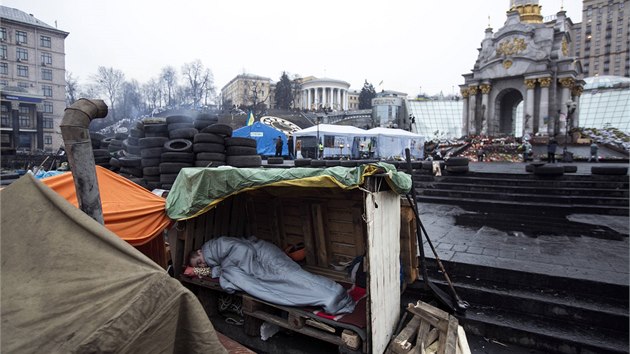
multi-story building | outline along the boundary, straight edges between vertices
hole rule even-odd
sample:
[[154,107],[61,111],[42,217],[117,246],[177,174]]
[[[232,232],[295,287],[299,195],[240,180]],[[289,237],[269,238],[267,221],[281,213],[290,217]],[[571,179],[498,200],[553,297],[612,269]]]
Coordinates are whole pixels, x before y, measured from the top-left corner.
[[0,140],[2,149],[17,149],[31,152],[39,150],[56,151],[63,143],[59,127],[65,106],[65,55],[64,42],[69,33],[48,25],[33,16],[17,9],[0,6],[0,85],[1,89]]
[[248,106],[265,104],[267,108],[274,108],[274,98],[275,84],[270,78],[249,74],[240,74],[234,78],[221,89],[222,101],[223,107],[227,109],[232,108],[237,108],[243,106]]
[[584,77],[589,77],[601,75],[609,75],[630,77],[630,56],[629,52],[630,28],[630,2],[626,0],[583,0],[582,22],[575,24],[573,28],[574,46],[574,56],[580,60]]

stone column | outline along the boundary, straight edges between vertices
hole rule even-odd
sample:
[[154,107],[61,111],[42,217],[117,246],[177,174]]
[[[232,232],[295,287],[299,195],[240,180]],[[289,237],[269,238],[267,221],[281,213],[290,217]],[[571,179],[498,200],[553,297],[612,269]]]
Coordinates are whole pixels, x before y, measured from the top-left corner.
[[348,110],[348,92],[349,91],[345,90],[343,92],[343,104],[344,110]]
[[337,109],[340,110],[342,109],[341,102],[341,89],[337,89]]
[[577,85],[573,87],[572,94],[574,100],[576,104],[576,109],[572,117],[572,127],[578,127],[580,126],[579,117],[579,113],[580,107],[579,102],[581,94],[583,91],[583,87],[579,85]]
[[567,107],[566,103],[570,100],[570,90],[573,85],[575,79],[568,77],[566,78],[558,79],[562,87],[561,94],[560,109],[561,111],[559,125],[559,131],[555,133],[565,135],[566,133],[567,125],[566,127],[567,121],[566,122],[567,114]]
[[473,85],[468,87],[469,97],[469,105],[468,126],[468,130],[467,134],[470,135],[476,134],[475,119],[476,121],[476,96],[479,88],[475,85]]
[[488,119],[488,113],[489,109],[488,104],[489,98],[488,100],[489,93],[491,90],[491,84],[483,84],[479,87],[482,93],[482,105],[481,128],[481,135],[487,135],[489,130]]
[[534,90],[536,85],[537,79],[525,79],[524,82],[527,88],[525,102],[525,107],[523,121],[523,135],[528,134],[532,136],[533,132],[534,108]]
[[466,88],[462,88],[461,87],[460,92],[462,96],[463,103],[462,116],[462,133],[460,133],[464,136],[468,134],[468,123],[469,119],[468,118],[469,113],[468,108],[468,91]]
[[311,111],[312,99],[311,89],[307,89],[307,100],[306,105],[307,103],[307,109]]
[[[538,128],[537,132],[539,135],[546,136],[550,134],[549,127],[550,125],[548,124],[551,120],[549,116],[549,88],[551,84],[551,77],[546,77],[544,78],[540,78],[537,80],[540,85],[540,102],[539,111]],[[548,120],[545,123],[545,117]]]

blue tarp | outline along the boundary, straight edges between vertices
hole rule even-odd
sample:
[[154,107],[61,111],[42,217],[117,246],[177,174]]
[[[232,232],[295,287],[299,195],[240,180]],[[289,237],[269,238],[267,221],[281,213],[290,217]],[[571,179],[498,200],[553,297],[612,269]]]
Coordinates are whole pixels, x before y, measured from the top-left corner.
[[232,134],[233,137],[246,137],[255,139],[257,143],[257,154],[265,156],[275,156],[275,149],[276,139],[280,136],[283,141],[282,156],[288,156],[287,138],[285,134],[281,131],[257,121],[250,126],[247,126],[234,130]]

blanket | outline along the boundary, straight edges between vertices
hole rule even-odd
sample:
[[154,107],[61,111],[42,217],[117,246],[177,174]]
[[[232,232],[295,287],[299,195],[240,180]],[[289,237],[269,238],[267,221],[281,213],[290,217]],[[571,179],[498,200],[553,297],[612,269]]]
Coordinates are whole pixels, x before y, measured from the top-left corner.
[[326,313],[333,314],[349,313],[353,311],[355,303],[345,289],[339,284],[325,277],[313,274],[304,270],[276,246],[268,242],[251,237],[247,239],[228,237],[221,237],[206,242],[202,247],[202,251],[205,261],[209,267],[213,267],[213,274],[219,274],[219,281],[221,288],[230,293],[237,291],[243,291],[262,300],[278,305],[295,306],[321,306]]

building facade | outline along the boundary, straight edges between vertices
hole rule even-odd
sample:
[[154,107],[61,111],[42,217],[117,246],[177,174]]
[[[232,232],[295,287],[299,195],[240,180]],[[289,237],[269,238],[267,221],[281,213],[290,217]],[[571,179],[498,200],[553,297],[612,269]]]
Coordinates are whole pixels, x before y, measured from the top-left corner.
[[27,152],[44,151],[56,151],[63,143],[59,127],[65,107],[65,39],[69,33],[57,29],[18,9],[0,6],[0,85],[1,89],[0,134],[0,145],[3,150],[14,149]]
[[255,105],[265,104],[267,108],[274,108],[275,98],[274,100],[275,84],[270,78],[249,74],[240,74],[227,83],[221,90],[223,108],[226,109],[252,106]]
[[[584,82],[579,79],[581,73],[579,63],[569,50],[572,46],[572,23],[564,11],[558,12],[554,20],[546,23],[542,22],[541,7],[536,0],[511,0],[506,22],[495,34],[491,28],[486,29],[477,60],[471,73],[463,75],[466,82],[460,87],[463,98],[462,127],[462,135],[531,135],[552,136],[564,133],[568,128],[579,126],[578,112],[568,115],[578,103]],[[523,102],[523,117],[517,117],[517,107]],[[517,124],[520,118],[522,123]]]
[[301,83],[298,102],[299,108],[306,110],[316,111],[324,109],[336,111],[349,110],[349,103],[348,92],[350,84],[345,81],[327,78],[321,78],[309,77],[303,79]]
[[630,77],[630,55],[629,51],[630,29],[630,2],[626,0],[583,0],[583,7],[582,22],[575,24],[573,33],[574,41],[573,51],[575,56],[580,60],[584,77],[603,75],[620,76]]

